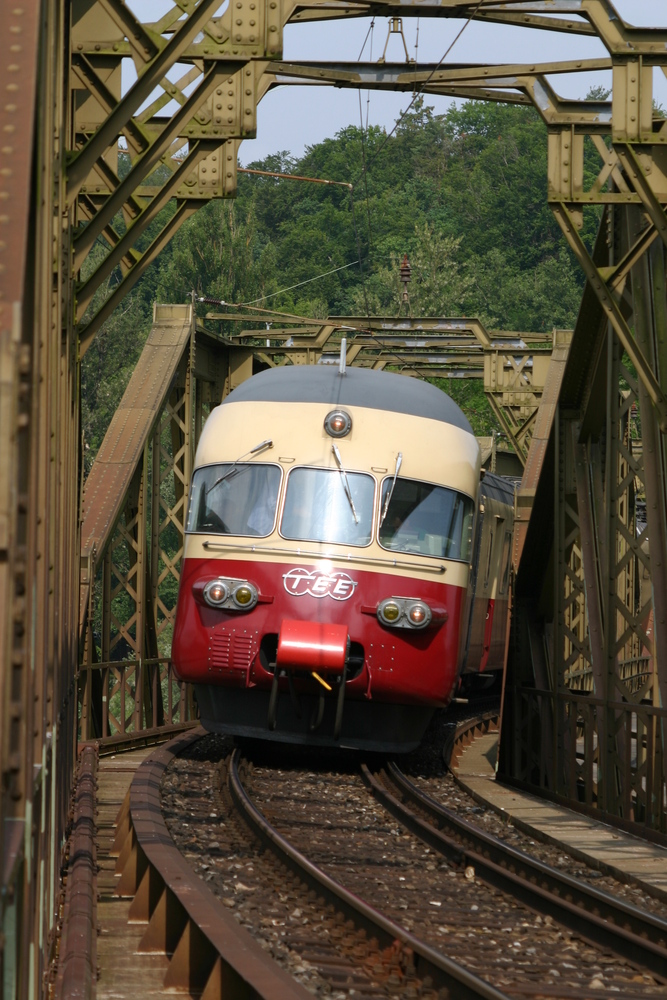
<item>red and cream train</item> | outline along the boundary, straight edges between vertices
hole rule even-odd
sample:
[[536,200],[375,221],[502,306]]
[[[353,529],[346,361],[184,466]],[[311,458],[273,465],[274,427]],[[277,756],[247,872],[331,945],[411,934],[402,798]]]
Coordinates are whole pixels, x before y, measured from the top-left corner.
[[291,742],[366,748],[394,753],[417,746],[435,709],[447,706],[462,681],[502,669],[505,660],[513,509],[511,485],[489,473],[480,481],[480,450],[468,422],[453,400],[434,386],[401,375],[320,365],[266,370],[240,385],[212,412],[200,437],[192,483],[172,654],[178,676],[195,684],[202,723],[211,731]]

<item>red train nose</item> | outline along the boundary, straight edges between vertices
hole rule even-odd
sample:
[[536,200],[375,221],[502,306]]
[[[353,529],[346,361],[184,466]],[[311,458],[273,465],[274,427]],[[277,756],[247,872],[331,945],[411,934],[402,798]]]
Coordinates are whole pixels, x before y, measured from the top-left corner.
[[347,659],[349,642],[347,626],[309,621],[291,620],[282,621],[278,640],[277,657],[277,667],[283,668],[342,673]]

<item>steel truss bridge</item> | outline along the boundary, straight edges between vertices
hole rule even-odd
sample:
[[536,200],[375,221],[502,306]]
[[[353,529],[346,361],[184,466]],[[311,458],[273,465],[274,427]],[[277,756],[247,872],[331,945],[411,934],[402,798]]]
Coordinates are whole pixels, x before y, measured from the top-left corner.
[[[190,695],[171,678],[168,652],[187,491],[197,436],[210,406],[260,366],[325,360],[345,334],[350,363],[403,366],[411,375],[464,373],[480,378],[525,467],[516,502],[514,609],[502,724],[500,775],[505,780],[663,840],[667,837],[665,758],[667,731],[667,277],[667,122],[653,113],[653,69],[667,70],[667,30],[630,27],[608,0],[311,0],[178,0],[157,22],[141,22],[123,0],[11,0],[3,9],[0,68],[0,757],[2,776],[1,975],[7,997],[33,997],[47,990],[59,914],[61,873],[78,739],[129,737],[189,719]],[[252,327],[230,338],[218,335],[214,316],[196,321],[191,305],[156,307],[153,330],[93,468],[83,482],[79,414],[80,362],[99,330],[181,224],[210,199],[235,196],[238,144],[255,133],[257,103],[273,86],[308,83],[437,94],[532,105],[548,127],[548,200],[587,281],[575,330],[548,345],[517,335],[487,331],[469,319],[381,323],[340,318],[271,331],[269,348]],[[284,62],[281,54],[286,23],[369,16],[462,18],[523,27],[528,54],[534,28],[599,38],[608,54],[603,59],[520,65]],[[609,100],[564,101],[551,83],[558,74],[610,68],[614,87]],[[586,212],[602,216],[595,248],[590,254],[579,235]],[[168,203],[173,209],[161,231],[145,246],[146,231]],[[131,58],[138,79],[123,95],[120,66]],[[598,154],[597,177],[584,170],[584,148]],[[175,65],[188,67],[176,84],[166,76]],[[128,169],[119,168],[119,139],[127,151]],[[120,269],[121,279],[107,292],[109,276]]]

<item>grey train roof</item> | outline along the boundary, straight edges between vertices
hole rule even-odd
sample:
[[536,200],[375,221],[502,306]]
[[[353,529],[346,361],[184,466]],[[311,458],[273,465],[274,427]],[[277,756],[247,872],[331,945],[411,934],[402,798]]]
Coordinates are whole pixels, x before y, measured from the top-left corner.
[[359,368],[348,368],[345,375],[340,375],[337,365],[317,365],[297,366],[291,365],[266,370],[253,376],[231,392],[222,405],[233,402],[324,403],[333,406],[356,406],[398,412],[445,422],[472,434],[472,428],[457,404],[444,392],[431,384],[408,376]]

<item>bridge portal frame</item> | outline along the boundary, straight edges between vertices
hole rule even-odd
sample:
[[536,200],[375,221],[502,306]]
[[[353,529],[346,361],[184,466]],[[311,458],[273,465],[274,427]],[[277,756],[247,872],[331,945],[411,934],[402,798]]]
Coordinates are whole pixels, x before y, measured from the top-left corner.
[[[319,18],[394,14],[399,0],[292,4],[292,0],[242,0],[217,18],[214,0],[181,0],[158,24],[142,25],[121,0],[24,0],[7,14],[0,79],[7,99],[0,110],[3,135],[9,137],[0,150],[0,386],[2,482],[0,493],[0,615],[3,922],[17,931],[2,947],[3,976],[13,996],[34,996],[48,978],[58,905],[58,881],[74,755],[80,488],[78,389],[80,358],[104,321],[184,220],[209,198],[234,194],[237,143],[253,133],[256,103],[269,87],[289,76],[359,87],[382,86],[467,97],[530,103],[542,114],[549,132],[549,199],[588,282],[564,383],[579,385],[571,411],[553,391],[537,418],[518,504],[523,517],[517,537],[517,558],[532,505],[533,524],[548,524],[554,572],[522,560],[517,564],[517,622],[523,620],[518,601],[532,587],[542,600],[536,612],[523,608],[536,631],[527,645],[517,631],[509,684],[528,679],[543,703],[522,708],[513,721],[529,732],[520,751],[529,757],[502,757],[503,775],[555,795],[560,772],[542,760],[540,747],[553,725],[554,762],[573,744],[562,718],[565,605],[571,585],[584,590],[584,634],[601,627],[601,729],[577,724],[575,736],[582,738],[586,773],[567,789],[620,817],[632,823],[633,798],[615,788],[630,746],[650,747],[645,771],[630,777],[645,788],[649,777],[664,802],[664,716],[667,652],[665,445],[665,358],[666,125],[651,114],[652,72],[667,62],[667,31],[628,27],[608,0],[582,0],[573,16],[570,0],[538,2],[442,0],[413,6],[418,16],[461,17],[600,37],[607,49],[614,79],[611,103],[560,100],[546,76],[588,68],[586,61],[557,67],[383,67],[280,64],[283,24]],[[613,375],[606,379],[589,342],[605,343],[610,366],[624,362],[614,345],[620,343],[635,367],[645,449],[637,470],[644,469],[654,611],[652,721],[644,736],[614,715],[619,693],[625,720],[643,710],[612,669],[623,621],[641,641],[644,625],[616,607],[625,554],[612,585],[610,572],[589,574],[561,558],[566,530],[587,534],[596,552],[625,533],[628,552],[636,550],[636,513],[629,525],[611,503],[596,505],[591,526],[586,485],[604,473],[592,450],[621,427]],[[577,236],[582,212],[607,205],[599,252],[590,255]],[[600,172],[592,187],[584,187],[583,150],[592,141],[600,156]],[[536,685],[540,644],[559,652],[545,687]],[[126,95],[120,93],[121,59],[133,59],[138,81]],[[574,497],[576,517],[563,528],[563,496]],[[181,60],[191,67],[177,84],[166,75]],[[664,813],[649,810],[651,829],[664,832]],[[174,115],[159,115],[173,97],[180,107]],[[103,290],[114,273],[121,280],[106,298]],[[118,163],[118,136],[126,143],[126,162]],[[606,479],[610,497],[625,479]],[[94,233],[96,255],[85,257]]]

